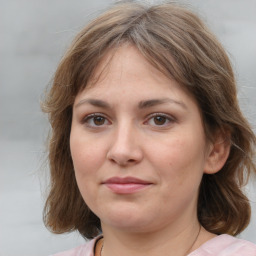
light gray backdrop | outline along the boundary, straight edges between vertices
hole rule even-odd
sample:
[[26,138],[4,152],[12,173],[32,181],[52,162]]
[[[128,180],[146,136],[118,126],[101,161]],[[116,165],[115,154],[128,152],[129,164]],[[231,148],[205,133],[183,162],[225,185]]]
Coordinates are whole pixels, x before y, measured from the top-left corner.
[[[53,235],[47,231],[42,222],[42,214],[45,184],[45,169],[42,165],[45,155],[44,141],[47,134],[48,125],[46,118],[41,112],[39,103],[45,88],[53,74],[62,54],[75,34],[79,31],[88,20],[113,1],[95,0],[77,0],[73,1],[63,0],[0,0],[0,256],[41,256],[70,248],[82,243],[83,241],[78,234],[60,235]],[[195,11],[199,12],[211,28],[221,40],[231,57],[237,76],[239,84],[239,95],[242,108],[251,122],[255,127],[256,65],[256,0],[187,0]],[[256,242],[256,190],[253,184],[246,187],[253,205],[253,216],[251,224],[241,237]]]

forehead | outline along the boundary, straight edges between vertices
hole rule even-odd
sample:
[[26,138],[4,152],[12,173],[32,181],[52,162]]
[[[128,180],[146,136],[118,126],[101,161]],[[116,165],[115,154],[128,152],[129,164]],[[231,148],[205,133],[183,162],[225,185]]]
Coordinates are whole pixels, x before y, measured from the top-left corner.
[[[165,98],[167,93],[172,97],[176,97],[177,100],[184,101],[192,101],[195,103],[193,98],[189,94],[185,92],[180,84],[173,79],[167,76],[153,66],[149,62],[136,47],[130,44],[126,44],[116,49],[113,49],[106,53],[106,54],[95,70],[93,75],[85,89],[80,94],[84,97],[95,97],[99,99],[111,101],[114,95],[119,94],[120,99],[132,101],[136,97],[137,100],[146,100],[158,98]],[[81,99],[79,94],[77,98]]]
[[146,83],[150,80],[155,82],[159,84],[164,83],[174,82],[178,84],[171,76],[164,73],[157,68],[152,65],[135,46],[129,43],[125,43],[118,47],[108,50],[103,57],[96,67],[86,85],[85,90],[88,90],[92,88],[98,87],[99,90],[102,85],[108,84],[119,83],[126,78],[127,79],[133,78],[139,83]]
[[103,57],[96,67],[87,84],[86,87],[91,87],[95,85],[100,86],[105,79],[111,78],[112,80],[121,79],[122,75],[127,74],[131,75],[135,75],[133,67],[136,66],[137,71],[144,71],[145,69],[149,70],[152,74],[156,74],[155,78],[163,76],[159,71],[152,66],[135,46],[131,44],[126,43],[118,47],[108,50]]
[[91,91],[92,89],[95,91],[101,91],[105,85],[109,87],[115,85],[119,88],[127,85],[131,86],[130,80],[136,81],[137,87],[138,88],[140,84],[145,83],[149,83],[149,84],[153,82],[158,84],[165,83],[169,83],[170,79],[165,76],[157,69],[152,66],[149,62],[141,53],[136,47],[131,44],[126,43],[119,47],[113,48],[107,51],[101,60],[96,67],[90,78],[87,83],[84,91]]

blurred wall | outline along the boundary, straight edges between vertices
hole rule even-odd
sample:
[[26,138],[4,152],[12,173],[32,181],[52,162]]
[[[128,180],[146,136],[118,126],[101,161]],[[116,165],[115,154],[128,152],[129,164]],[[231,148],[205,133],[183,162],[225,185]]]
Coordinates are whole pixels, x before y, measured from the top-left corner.
[[[43,207],[46,175],[43,161],[46,156],[44,142],[47,135],[48,126],[46,117],[41,113],[39,102],[47,85],[50,81],[62,54],[74,36],[88,20],[113,1],[96,0],[92,1],[86,0],[69,1],[65,0],[12,0],[8,1],[0,0],[0,143],[0,256],[41,256],[71,248],[83,242],[78,234],[60,235],[54,235],[47,231],[42,222],[42,211]],[[193,0],[189,1],[181,1],[189,3],[195,11],[199,13],[221,40],[231,57],[237,76],[239,84],[239,95],[242,108],[251,122],[255,126],[256,68],[256,0],[251,0]],[[253,218],[251,224],[241,237],[256,242],[256,192],[255,185],[251,184],[246,188],[253,203]]]

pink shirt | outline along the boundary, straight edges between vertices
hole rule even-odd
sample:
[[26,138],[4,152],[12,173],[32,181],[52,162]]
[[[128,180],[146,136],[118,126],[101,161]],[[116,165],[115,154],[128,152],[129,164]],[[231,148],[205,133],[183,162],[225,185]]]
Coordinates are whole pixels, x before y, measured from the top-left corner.
[[[248,241],[240,239],[224,234],[216,237],[210,240],[205,243],[200,247],[186,256],[256,256],[256,245]],[[51,256],[94,256],[94,248],[96,241],[100,238],[96,238],[85,244],[71,250],[64,252],[58,253]]]

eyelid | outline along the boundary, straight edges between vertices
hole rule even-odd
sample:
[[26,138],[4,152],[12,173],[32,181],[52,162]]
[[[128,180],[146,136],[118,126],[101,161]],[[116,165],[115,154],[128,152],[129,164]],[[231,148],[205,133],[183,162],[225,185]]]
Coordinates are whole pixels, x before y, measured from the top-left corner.
[[104,114],[99,112],[100,113],[96,112],[96,114],[94,111],[93,113],[87,114],[82,118],[82,121],[84,121],[90,118],[97,116],[101,116],[105,118],[107,118]]
[[83,124],[87,124],[88,127],[92,127],[95,128],[95,127],[99,128],[103,126],[106,126],[104,125],[96,127],[98,126],[92,126],[88,124],[88,121],[93,118],[96,117],[101,117],[105,118],[108,122],[109,123],[111,124],[111,122],[109,118],[105,114],[98,112],[94,113],[88,114],[86,116],[82,118],[81,123]]
[[[153,113],[149,115],[148,114],[146,121],[145,120],[144,124],[149,122],[150,119],[155,117],[160,116],[165,118],[170,122],[175,122],[176,120],[176,118],[169,114],[164,113],[160,112],[155,112],[157,113]],[[165,126],[167,125],[162,125]]]
[[153,113],[149,115],[148,115],[147,119],[149,119],[153,117],[160,116],[164,117],[171,120],[175,120],[175,119],[172,115],[161,112],[155,112],[157,113]]

